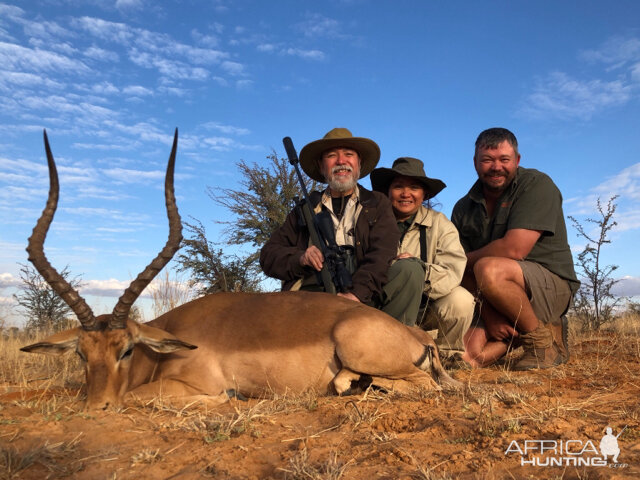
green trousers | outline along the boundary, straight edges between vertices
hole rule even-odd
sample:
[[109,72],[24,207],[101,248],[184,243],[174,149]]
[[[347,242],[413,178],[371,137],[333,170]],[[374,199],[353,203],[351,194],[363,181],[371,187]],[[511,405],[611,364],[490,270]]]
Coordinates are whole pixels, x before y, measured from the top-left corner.
[[422,262],[417,258],[413,257],[396,261],[389,269],[388,274],[388,280],[383,289],[383,296],[381,310],[407,325],[412,326],[416,324],[425,281],[425,269]]

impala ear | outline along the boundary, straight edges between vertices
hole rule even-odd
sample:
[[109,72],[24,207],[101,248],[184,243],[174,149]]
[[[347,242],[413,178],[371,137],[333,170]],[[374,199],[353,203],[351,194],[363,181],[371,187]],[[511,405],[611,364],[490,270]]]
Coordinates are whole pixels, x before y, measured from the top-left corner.
[[146,345],[153,350],[159,353],[169,353],[181,350],[192,350],[198,347],[183,341],[162,329],[142,324],[137,324],[137,331],[134,336],[136,343],[141,343]]
[[23,347],[19,350],[30,353],[40,353],[52,355],[60,355],[71,350],[75,350],[78,342],[79,328],[73,328],[53,335],[39,342]]

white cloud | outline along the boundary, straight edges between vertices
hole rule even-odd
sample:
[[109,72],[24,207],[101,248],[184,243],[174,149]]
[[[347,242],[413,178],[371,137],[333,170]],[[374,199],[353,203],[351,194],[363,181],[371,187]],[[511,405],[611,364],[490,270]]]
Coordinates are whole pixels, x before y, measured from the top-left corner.
[[265,43],[267,44],[260,44],[256,47],[258,51],[263,52],[271,53],[275,51],[276,50],[276,46],[275,45],[270,43]]
[[172,87],[163,86],[158,88],[158,92],[163,93],[169,94],[178,97],[184,97],[188,95],[189,92],[186,88]]
[[629,211],[627,206],[626,209],[622,210],[616,211],[615,216],[615,220],[617,223],[616,227],[613,229],[617,232],[640,229],[640,212],[637,208],[633,208]]
[[636,38],[628,38],[616,36],[609,39],[599,48],[595,50],[586,50],[580,53],[580,57],[591,62],[599,62],[611,65],[615,68],[621,67],[629,62],[635,62],[640,60],[640,39]]
[[20,286],[21,282],[20,278],[16,277],[15,277],[10,273],[0,273],[0,288],[4,288],[15,287]]
[[243,89],[250,88],[253,84],[254,83],[252,80],[244,79],[242,80],[240,80],[236,81],[236,87],[239,89]]
[[0,17],[5,18],[11,20],[15,22],[21,20],[25,14],[24,10],[16,6],[4,4],[0,4]]
[[29,175],[40,176],[44,176],[48,170],[45,164],[22,159],[15,159],[0,157],[0,169],[3,171],[10,171],[18,173],[22,173],[29,172]]
[[624,169],[619,173],[594,188],[595,192],[600,195],[610,195],[615,194],[620,195],[624,198],[633,200],[640,201],[640,163],[637,163]]
[[124,45],[128,45],[135,35],[126,24],[106,21],[98,18],[89,17],[85,16],[74,20],[72,23],[82,29],[83,29],[96,37],[108,41],[112,41]]
[[164,181],[165,171],[144,171],[120,168],[112,168],[110,169],[104,169],[102,172],[106,175],[120,182],[129,184],[134,183],[146,182],[151,181],[156,182],[160,182]]
[[224,87],[228,86],[228,82],[227,80],[223,78],[218,76],[215,76],[211,78],[214,81],[219,85]]
[[640,296],[640,277],[625,276],[620,279],[614,286],[612,289],[612,293],[617,296]]
[[306,37],[312,37],[339,38],[341,39],[349,37],[342,32],[343,27],[339,21],[319,14],[310,14],[306,20],[296,25],[296,28],[303,33]]
[[619,195],[615,201],[617,208],[613,218],[617,223],[613,230],[617,232],[640,229],[640,162],[628,167],[591,189],[590,193],[586,196],[567,199],[565,203],[569,208],[568,213],[575,216],[577,215],[592,218],[602,218],[597,211],[597,203],[599,198],[602,209],[606,212],[608,200],[615,195]]
[[203,125],[203,127],[208,128],[214,129],[226,134],[237,135],[247,135],[251,131],[245,128],[232,126],[228,125],[223,125],[217,122],[208,122]]
[[129,59],[135,64],[141,67],[157,69],[161,74],[173,79],[201,80],[207,80],[209,73],[206,69],[199,67],[192,67],[182,61],[176,60],[172,60],[162,56],[145,52],[134,48],[129,51]]
[[64,114],[73,115],[76,122],[81,117],[85,122],[94,123],[118,116],[113,110],[100,106],[91,104],[86,102],[79,102],[75,99],[67,98],[57,95],[52,95],[47,97],[27,97],[22,99],[22,105],[28,109],[37,111],[46,110],[56,113],[58,115]]
[[0,42],[0,64],[3,68],[18,71],[25,71],[33,73],[41,73],[54,72],[74,74],[87,74],[91,70],[82,62],[47,50],[27,48],[19,45],[4,42]]
[[59,90],[64,88],[65,84],[59,82],[38,74],[21,72],[4,71],[0,71],[0,91],[5,91],[8,93],[13,93],[13,88],[18,87],[26,88],[43,87],[55,90]]
[[575,79],[562,72],[554,72],[545,77],[538,80],[533,93],[526,98],[526,106],[522,108],[522,112],[535,118],[547,118],[551,116],[565,120],[576,119],[588,120],[596,113],[606,108],[625,104],[631,97],[631,87],[623,81],[619,80],[608,81],[594,80],[586,81]]
[[[218,47],[219,43],[219,39],[217,36],[209,34],[204,34],[200,33],[197,29],[193,29],[191,33],[193,39],[200,44],[206,47],[210,48],[214,48]],[[218,34],[222,32],[222,25],[216,23],[214,27]]]
[[[9,213],[16,216],[20,213],[22,213],[22,210],[15,207],[16,202],[27,202],[31,201],[35,198],[46,198],[48,190],[44,188],[40,189],[25,187],[10,185],[0,188],[0,205],[6,204],[9,209]],[[19,180],[19,177],[14,177],[14,180]],[[24,182],[19,182],[22,183],[28,182],[27,178]],[[14,209],[11,209],[11,205],[13,205]]]
[[141,86],[134,85],[123,88],[122,92],[128,95],[143,96],[151,96],[153,95],[153,91],[149,89],[142,86]]
[[130,285],[131,281],[123,281],[112,278],[107,280],[83,280],[82,285],[78,292],[82,295],[91,295],[111,297],[117,297],[121,296],[125,289]]
[[106,95],[116,94],[119,93],[119,89],[110,82],[106,81],[102,82],[91,86],[91,91],[97,94]]
[[[590,79],[576,77],[565,72],[557,71],[537,78],[531,94],[527,95],[520,110],[521,114],[538,119],[555,118],[565,120],[588,120],[603,110],[626,104],[637,95],[640,85],[640,39],[633,37],[617,37],[609,38],[599,49],[582,51],[579,58],[598,67],[604,65],[604,69],[596,73]],[[612,70],[618,70],[615,77],[611,77]]]
[[287,55],[294,56],[309,60],[325,60],[325,55],[322,51],[316,50],[305,50],[297,48],[288,48],[282,51]]
[[84,50],[83,54],[87,57],[97,60],[115,63],[119,61],[119,56],[116,52],[110,51],[96,46],[92,46]]
[[144,5],[144,4],[143,0],[116,0],[116,5],[115,3],[116,8],[120,10],[133,9],[142,9]]
[[224,137],[207,137],[202,140],[203,143],[209,147],[215,150],[222,151],[227,151],[231,149],[235,144],[234,140],[230,138]]
[[238,62],[228,61],[224,61],[221,65],[222,69],[229,74],[235,76],[242,75],[244,71],[244,66]]

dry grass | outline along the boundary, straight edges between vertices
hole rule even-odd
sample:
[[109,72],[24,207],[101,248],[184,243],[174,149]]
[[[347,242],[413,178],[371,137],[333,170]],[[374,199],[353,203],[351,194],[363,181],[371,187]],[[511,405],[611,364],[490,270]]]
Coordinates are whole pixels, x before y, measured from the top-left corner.
[[75,451],[79,440],[79,436],[68,442],[50,443],[46,441],[40,444],[34,445],[26,451],[19,451],[11,446],[7,447],[0,446],[0,480],[18,478],[22,471],[34,465],[39,464],[54,475],[59,477],[71,475],[79,470],[82,466],[82,464],[70,462],[61,467],[61,460],[70,455]]
[[[149,436],[170,438],[168,445],[140,443],[125,451],[112,446],[107,469],[118,462],[138,475],[167,466],[181,453],[203,447],[206,460],[196,466],[200,475],[215,478],[231,478],[230,451],[251,451],[252,445],[278,450],[277,478],[301,479],[352,478],[363,461],[383,463],[404,473],[403,478],[443,479],[458,477],[447,473],[454,462],[461,471],[485,472],[489,465],[505,461],[504,450],[491,453],[491,447],[511,438],[558,438],[569,424],[580,438],[599,438],[603,425],[612,424],[617,431],[628,424],[620,439],[628,444],[640,440],[640,403],[630,399],[630,385],[640,385],[640,371],[632,368],[633,360],[640,361],[640,317],[621,318],[602,332],[583,333],[572,329],[572,359],[569,364],[545,371],[513,372],[504,367],[460,372],[466,386],[462,391],[445,393],[418,389],[413,394],[387,393],[370,389],[360,396],[322,399],[315,390],[299,394],[273,395],[248,402],[234,401],[215,411],[202,406],[176,407],[159,400],[131,404],[117,415],[125,419],[128,430]],[[19,347],[38,341],[45,333],[36,337],[12,336],[0,337],[0,372],[1,392],[29,392],[0,404],[0,479],[29,478],[24,472],[47,472],[51,478],[73,477],[77,471],[105,458],[81,451],[86,445],[77,446],[82,436],[68,441],[75,433],[54,443],[26,438],[29,429],[59,425],[97,423],[82,411],[80,384],[84,382],[81,364],[74,354],[57,357],[20,353]],[[447,448],[447,458],[425,463],[426,432],[437,432],[434,442]],[[17,407],[30,419],[6,415]],[[130,478],[120,470],[117,476],[102,478]],[[630,365],[624,376],[612,375]],[[208,452],[227,452],[223,459]]]
[[152,307],[154,319],[165,313],[195,298],[196,291],[188,285],[188,281],[185,281],[179,274],[174,272],[173,279],[171,276],[168,269],[167,269],[153,281],[149,287],[152,297]]
[[337,452],[331,452],[327,460],[318,462],[311,462],[306,447],[305,447],[290,459],[288,467],[280,469],[285,473],[285,479],[298,480],[338,480],[343,477],[351,461],[345,463],[339,462]]
[[14,333],[7,335],[0,335],[0,355],[2,359],[0,363],[0,384],[8,391],[39,388],[44,391],[54,387],[76,387],[84,381],[80,360],[77,355],[69,354],[58,356],[31,354],[19,351],[21,347],[37,342],[52,334],[52,332],[43,331],[32,334],[28,334],[24,332]]

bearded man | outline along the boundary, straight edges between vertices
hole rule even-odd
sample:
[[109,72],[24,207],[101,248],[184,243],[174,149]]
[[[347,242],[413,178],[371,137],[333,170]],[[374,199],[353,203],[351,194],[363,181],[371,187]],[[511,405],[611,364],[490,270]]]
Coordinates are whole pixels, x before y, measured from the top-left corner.
[[[366,138],[354,137],[347,128],[334,128],[321,139],[308,144],[300,151],[300,164],[305,173],[314,180],[328,184],[324,192],[315,191],[310,194],[311,207],[317,214],[324,210],[330,213],[335,233],[336,243],[350,253],[350,260],[346,262],[352,276],[352,288],[337,295],[376,307],[391,306],[396,311],[400,310],[393,303],[393,299],[385,298],[383,291],[389,266],[396,255],[399,234],[390,202],[385,195],[367,190],[356,182],[374,169],[380,159],[380,149],[375,142]],[[315,246],[311,244],[309,231],[301,217],[299,209],[295,208],[288,215],[283,225],[275,231],[261,250],[260,263],[264,274],[282,280],[282,290],[298,290],[323,291],[323,287],[318,281],[316,273],[322,269],[324,258],[322,252]]]
[[467,258],[467,263],[462,285],[478,297],[478,317],[464,337],[465,349],[464,360],[476,367],[490,365],[506,354],[509,348],[522,345],[525,353],[512,369],[519,370],[552,367],[569,361],[568,332],[566,314],[573,295],[579,287],[568,242],[560,191],[548,175],[534,169],[521,167],[517,140],[514,134],[505,128],[491,128],[480,133],[475,144],[474,164],[478,179],[467,195],[457,202],[452,212],[452,221],[458,229]]

